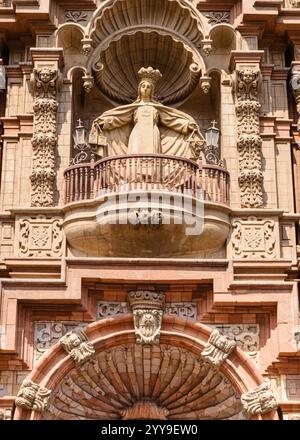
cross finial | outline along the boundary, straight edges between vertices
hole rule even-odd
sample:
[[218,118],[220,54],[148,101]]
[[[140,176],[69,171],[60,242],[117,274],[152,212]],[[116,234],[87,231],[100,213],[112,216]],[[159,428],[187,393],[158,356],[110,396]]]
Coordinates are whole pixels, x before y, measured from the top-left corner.
[[82,126],[82,121],[79,117],[77,124],[78,124],[78,127],[82,127],[83,125]]
[[212,125],[213,123],[213,128],[216,128],[216,125],[219,123],[215,120],[211,121]]

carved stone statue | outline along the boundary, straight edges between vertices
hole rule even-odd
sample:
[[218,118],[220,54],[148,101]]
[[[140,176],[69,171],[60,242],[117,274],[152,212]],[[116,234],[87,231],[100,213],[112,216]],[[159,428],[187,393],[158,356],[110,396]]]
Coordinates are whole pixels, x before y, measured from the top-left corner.
[[[99,156],[107,155],[111,156],[127,154],[164,154],[191,158],[193,155],[191,151],[190,143],[195,141],[203,145],[204,140],[194,119],[185,113],[176,109],[168,107],[154,100],[155,86],[162,76],[158,70],[149,67],[138,70],[140,81],[138,87],[138,97],[132,104],[121,106],[105,112],[94,120],[90,135],[89,144],[97,146],[95,150]],[[108,147],[106,154],[102,151],[104,146]]]
[[60,339],[60,343],[74,361],[76,365],[80,366],[94,355],[95,351],[92,344],[88,342],[88,338],[84,332],[81,328],[77,328],[69,332]]

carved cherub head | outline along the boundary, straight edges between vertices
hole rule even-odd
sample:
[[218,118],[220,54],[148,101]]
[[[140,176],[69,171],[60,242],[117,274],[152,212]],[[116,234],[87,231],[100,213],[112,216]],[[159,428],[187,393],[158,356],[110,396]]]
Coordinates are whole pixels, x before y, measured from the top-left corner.
[[42,82],[46,83],[51,81],[53,78],[53,72],[47,67],[43,67],[39,72],[39,78]]

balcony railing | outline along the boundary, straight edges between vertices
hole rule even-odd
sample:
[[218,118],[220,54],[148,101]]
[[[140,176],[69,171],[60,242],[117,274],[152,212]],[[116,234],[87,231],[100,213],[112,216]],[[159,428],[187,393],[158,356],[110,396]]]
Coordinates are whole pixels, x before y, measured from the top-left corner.
[[110,157],[94,162],[77,164],[68,167],[64,173],[65,185],[65,204],[77,201],[91,200],[106,193],[116,193],[134,191],[164,191],[181,193],[188,192],[197,198],[197,190],[202,190],[201,197],[208,202],[229,205],[229,173],[223,168],[215,165],[199,164],[191,160],[172,156],[149,154],[147,155],[137,155]]

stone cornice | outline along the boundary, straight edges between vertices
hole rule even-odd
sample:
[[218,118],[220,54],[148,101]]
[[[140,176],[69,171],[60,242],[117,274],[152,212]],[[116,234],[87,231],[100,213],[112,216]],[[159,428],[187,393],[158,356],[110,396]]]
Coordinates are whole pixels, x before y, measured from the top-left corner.
[[231,53],[231,57],[229,65],[229,67],[231,71],[235,70],[237,64],[239,63],[252,64],[250,63],[260,64],[262,60],[264,54],[264,50],[259,50],[255,51],[232,51]]

